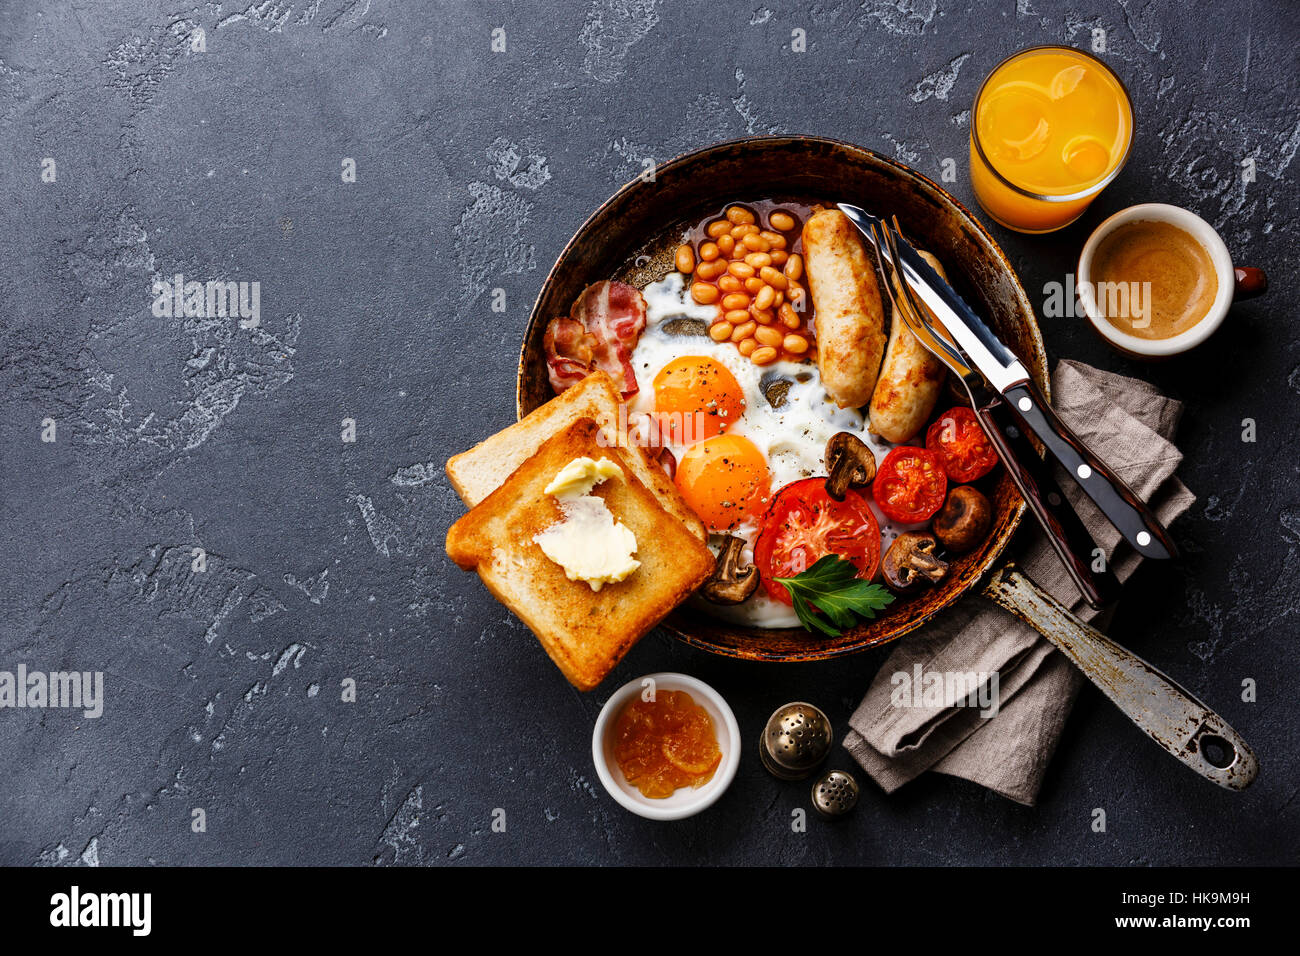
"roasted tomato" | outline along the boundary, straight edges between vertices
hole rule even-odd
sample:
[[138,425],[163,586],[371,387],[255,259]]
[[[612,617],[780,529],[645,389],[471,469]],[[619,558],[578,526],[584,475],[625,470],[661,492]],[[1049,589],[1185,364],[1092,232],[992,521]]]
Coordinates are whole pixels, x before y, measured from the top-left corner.
[[990,472],[998,462],[998,456],[971,408],[959,405],[942,414],[927,430],[926,447],[940,456],[948,479],[956,483],[969,483]]
[[912,446],[897,446],[891,450],[881,464],[872,486],[874,499],[884,515],[901,524],[916,524],[926,521],[934,515],[944,503],[947,485],[943,461],[936,452]]
[[880,558],[880,532],[878,523],[866,499],[853,490],[846,491],[844,502],[837,502],[825,492],[825,478],[810,478],[791,483],[778,492],[767,511],[754,550],[754,557],[764,588],[770,597],[788,604],[792,603],[787,589],[774,580],[778,577],[792,577],[810,567],[827,554],[836,554],[858,567],[858,577],[870,580],[877,575]]

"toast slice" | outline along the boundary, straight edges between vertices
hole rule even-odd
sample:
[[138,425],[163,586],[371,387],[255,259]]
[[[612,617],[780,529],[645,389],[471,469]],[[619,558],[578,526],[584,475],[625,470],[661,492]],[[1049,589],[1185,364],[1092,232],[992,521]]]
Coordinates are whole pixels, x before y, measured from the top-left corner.
[[[446,471],[452,486],[467,506],[473,508],[504,483],[508,476],[538,449],[549,438],[581,418],[590,418],[606,428],[618,428],[621,394],[607,373],[597,370],[518,422],[447,461]],[[701,541],[708,539],[704,525],[684,501],[673,482],[658,464],[639,447],[624,447],[624,462],[670,514],[674,515]]]
[[[628,460],[635,449],[606,448],[599,441],[600,427],[590,418],[580,418],[549,439],[496,489],[448,530],[446,552],[462,569],[475,570],[491,593],[524,621],[571,683],[583,691],[593,689],[617,664],[627,651],[646,633],[709,578],[716,562],[708,547],[662,506],[656,496],[640,481]],[[565,465],[583,456],[598,460],[605,458],[617,463],[624,474],[598,484],[590,493],[603,499],[609,511],[635,534],[640,567],[628,577],[594,592],[584,580],[569,580],[564,569],[545,555],[533,537],[564,518],[557,501],[543,491]]]

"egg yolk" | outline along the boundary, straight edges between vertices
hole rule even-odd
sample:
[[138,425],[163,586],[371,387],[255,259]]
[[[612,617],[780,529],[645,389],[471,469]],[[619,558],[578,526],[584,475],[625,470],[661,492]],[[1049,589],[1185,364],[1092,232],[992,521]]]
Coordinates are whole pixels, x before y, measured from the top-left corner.
[[661,430],[673,444],[687,445],[724,433],[745,411],[744,392],[730,371],[713,359],[700,356],[684,356],[669,362],[655,376],[653,384],[656,412]]
[[713,532],[722,532],[733,528],[747,519],[760,517],[770,494],[770,476],[764,456],[753,443],[741,436],[723,434],[698,442],[686,450],[676,468],[675,481],[686,502]]

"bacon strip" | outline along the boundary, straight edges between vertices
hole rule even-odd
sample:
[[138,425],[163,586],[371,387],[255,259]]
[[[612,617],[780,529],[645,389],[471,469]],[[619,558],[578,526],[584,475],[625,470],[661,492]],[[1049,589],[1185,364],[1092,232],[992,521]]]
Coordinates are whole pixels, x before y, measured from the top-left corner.
[[548,324],[544,337],[544,348],[547,356],[549,380],[556,394],[579,382],[589,374],[596,344],[596,337],[588,332],[581,322],[568,318],[556,318]]
[[639,389],[630,356],[646,324],[646,304],[639,291],[623,282],[601,281],[588,286],[574,301],[569,318],[556,318],[549,323],[544,338],[550,382],[557,393],[575,384],[593,369],[603,369],[618,383],[625,399],[635,394]]

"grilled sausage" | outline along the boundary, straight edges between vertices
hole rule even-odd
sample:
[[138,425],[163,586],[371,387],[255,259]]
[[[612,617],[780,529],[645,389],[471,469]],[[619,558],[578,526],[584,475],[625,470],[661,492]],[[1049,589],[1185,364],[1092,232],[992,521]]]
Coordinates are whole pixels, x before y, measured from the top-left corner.
[[807,220],[802,235],[806,272],[814,306],[819,370],[827,393],[841,407],[861,407],[869,402],[875,388],[886,340],[883,330],[883,307],[875,273],[855,226],[840,210],[821,210]]
[[[931,415],[944,382],[945,366],[916,339],[899,314],[892,315],[891,331],[883,365],[872,396],[869,410],[870,430],[892,443],[903,443],[919,433]],[[921,251],[920,255],[946,280],[947,276],[940,262],[928,252]]]

